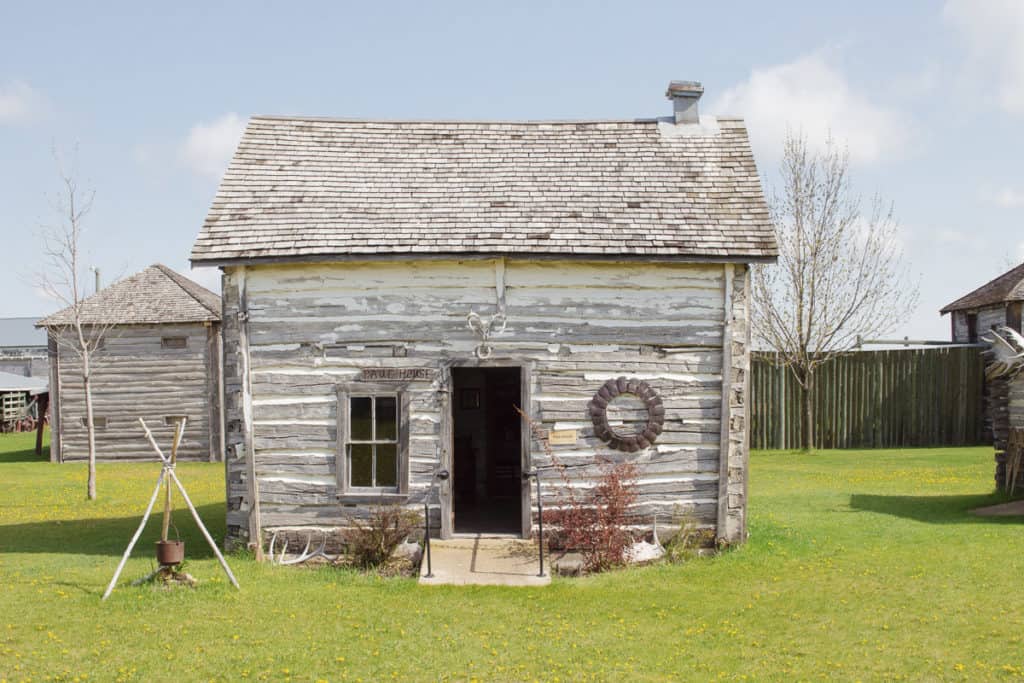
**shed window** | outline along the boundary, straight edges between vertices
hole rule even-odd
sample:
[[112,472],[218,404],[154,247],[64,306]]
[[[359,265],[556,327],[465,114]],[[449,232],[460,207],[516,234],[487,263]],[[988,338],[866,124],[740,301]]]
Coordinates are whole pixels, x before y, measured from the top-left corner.
[[172,426],[176,427],[178,423],[179,423],[186,419],[186,415],[164,415],[164,424],[167,426]]
[[[93,415],[93,424],[94,428],[99,429],[105,429],[107,426],[107,418]],[[83,416],[81,419],[81,423],[83,427],[87,427],[87,419]]]
[[978,343],[978,332],[977,328],[978,316],[974,313],[970,313],[966,315],[968,343]]
[[353,386],[339,391],[338,413],[339,417],[338,487],[341,494],[401,494],[407,491],[408,436],[406,428],[407,402],[403,392],[385,387],[373,389]]
[[181,336],[174,336],[172,337],[163,337],[161,340],[161,347],[165,349],[184,349],[187,345],[187,337]]
[[1019,332],[1022,332],[1022,302],[1012,302],[1007,305],[1006,314],[1006,322],[1007,326]]

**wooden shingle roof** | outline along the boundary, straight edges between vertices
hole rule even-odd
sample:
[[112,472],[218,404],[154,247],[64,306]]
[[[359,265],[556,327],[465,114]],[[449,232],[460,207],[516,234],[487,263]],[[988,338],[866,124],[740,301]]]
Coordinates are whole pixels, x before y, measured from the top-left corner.
[[[85,299],[80,303],[82,323],[100,325],[125,324],[150,324],[219,321],[221,317],[221,301],[219,296],[162,264],[155,264],[140,272],[116,282]],[[35,323],[37,327],[62,326],[72,323],[71,308],[68,307]]]
[[1024,301],[1024,264],[1021,264],[944,307],[940,312],[944,314],[953,311],[975,309],[1016,301]]
[[774,259],[778,251],[744,123],[736,118],[703,119],[699,125],[677,125],[667,120],[552,122],[404,122],[258,116],[250,120],[191,252],[192,263],[221,264],[239,260],[406,254],[628,256],[749,261]]

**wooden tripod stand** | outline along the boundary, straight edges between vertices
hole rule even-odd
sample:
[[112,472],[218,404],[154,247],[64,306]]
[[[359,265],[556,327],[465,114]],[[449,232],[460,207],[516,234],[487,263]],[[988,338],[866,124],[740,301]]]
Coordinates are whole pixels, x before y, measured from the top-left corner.
[[[240,587],[219,549],[206,528],[180,480],[175,473],[175,462],[165,456],[157,444],[150,430],[142,418],[138,419],[150,444],[163,464],[154,490],[139,526],[131,540],[102,598],[106,600],[112,592],[123,569],[149,518],[161,488],[167,478],[168,487],[162,536],[166,539],[169,516],[170,481],[175,484],[203,535],[216,556],[225,573],[236,589]],[[172,453],[176,452],[184,427],[184,420],[176,431]]]

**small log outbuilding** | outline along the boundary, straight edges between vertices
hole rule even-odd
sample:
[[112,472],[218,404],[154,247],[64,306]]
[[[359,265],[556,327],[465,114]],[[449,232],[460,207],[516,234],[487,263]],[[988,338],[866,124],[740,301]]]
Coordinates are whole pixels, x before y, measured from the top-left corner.
[[[1018,333],[1024,333],[1024,264],[1020,264],[942,308],[941,314],[951,314],[951,340],[955,343],[978,344],[992,339],[989,333],[996,331],[1005,338],[1001,328],[1007,327]],[[985,441],[991,441],[995,449],[995,479],[997,487],[1006,488],[1012,430],[1024,433],[1024,376],[1019,375],[1019,368],[1016,373],[987,379],[983,390],[985,417]],[[1024,471],[1010,466],[1009,470],[1016,472],[1018,481],[1024,479]]]
[[[164,265],[155,264],[102,290],[81,302],[80,311],[87,337],[102,332],[100,346],[93,356],[92,389],[97,458],[101,460],[153,459],[138,424],[138,417],[144,418],[158,440],[171,441],[177,420],[187,417],[187,428],[177,457],[184,460],[219,460],[223,454],[221,396],[220,297]],[[88,458],[84,394],[80,359],[75,350],[73,321],[69,307],[36,323],[47,330],[49,342],[51,402],[51,460],[58,462]]]
[[1024,264],[1021,264],[965,295],[941,309],[941,315],[950,314],[951,332],[951,340],[955,343],[978,343],[982,335],[1001,326],[1008,326],[1018,332],[1022,332],[1022,311],[1024,311]]
[[[676,110],[668,118],[553,122],[385,121],[259,116],[250,120],[193,249],[192,262],[223,269],[228,518],[229,538],[252,542],[262,533],[343,528],[377,502],[437,506],[441,537],[462,532],[532,533],[537,500],[525,473],[538,471],[546,505],[556,504],[564,494],[563,473],[580,492],[596,483],[603,460],[636,462],[639,474],[635,520],[649,527],[656,514],[663,525],[685,516],[729,542],[742,541],[746,529],[749,265],[777,257],[774,235],[744,125],[738,118],[697,116],[700,84],[674,82],[668,91]],[[515,411],[520,406],[546,435],[556,463]]]

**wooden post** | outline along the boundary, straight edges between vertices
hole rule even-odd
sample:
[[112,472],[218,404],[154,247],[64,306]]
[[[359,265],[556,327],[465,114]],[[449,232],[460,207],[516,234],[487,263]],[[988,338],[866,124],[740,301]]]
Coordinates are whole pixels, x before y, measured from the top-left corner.
[[730,396],[732,380],[732,358],[733,294],[734,266],[730,263],[726,263],[723,270],[724,288],[724,312],[722,346],[720,429],[720,443],[717,522],[716,537],[720,540],[727,538],[729,464],[730,442]]
[[246,463],[247,492],[249,499],[248,532],[250,546],[254,550],[255,558],[259,563],[263,561],[262,533],[258,481],[256,477],[254,438],[253,433],[253,415],[250,361],[248,335],[247,271],[244,266],[238,269],[239,310],[238,314],[239,338],[239,358],[242,395],[243,433]]
[[[167,542],[172,509],[172,505],[170,481],[166,481],[166,486],[161,535],[161,541]],[[187,418],[184,417],[176,423],[174,441],[173,441],[170,459],[170,466],[174,467],[176,463],[176,455],[184,429]]]
[[44,427],[46,419],[46,413],[49,407],[49,392],[39,395],[37,407],[38,421],[36,433],[35,455],[42,455],[42,447]]

